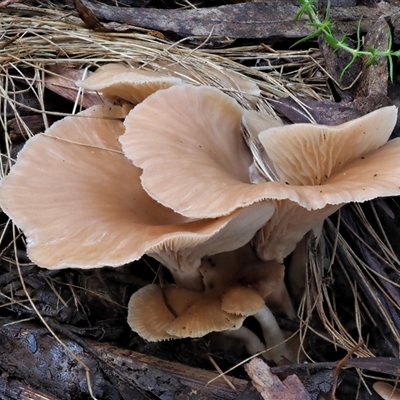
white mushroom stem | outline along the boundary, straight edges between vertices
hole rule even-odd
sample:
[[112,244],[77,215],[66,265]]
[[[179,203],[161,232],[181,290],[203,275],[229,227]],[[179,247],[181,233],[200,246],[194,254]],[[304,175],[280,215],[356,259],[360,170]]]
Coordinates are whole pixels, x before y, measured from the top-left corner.
[[266,301],[267,305],[273,309],[274,311],[279,310],[279,312],[283,311],[286,315],[288,317],[292,319],[296,319],[296,311],[293,306],[290,296],[287,290],[286,284],[282,281],[275,289],[275,290],[266,297]]
[[265,346],[255,333],[246,327],[242,326],[238,329],[234,330],[230,330],[221,332],[226,337],[238,340],[243,343],[247,351],[250,355],[254,355],[261,352],[265,350]]
[[270,349],[264,355],[267,359],[271,359],[278,363],[282,356],[290,360],[291,356],[289,351],[287,348],[286,343],[282,343],[285,341],[285,337],[276,320],[274,316],[268,307],[264,306],[261,310],[254,315],[254,317],[259,323],[261,327],[266,344],[267,349]]

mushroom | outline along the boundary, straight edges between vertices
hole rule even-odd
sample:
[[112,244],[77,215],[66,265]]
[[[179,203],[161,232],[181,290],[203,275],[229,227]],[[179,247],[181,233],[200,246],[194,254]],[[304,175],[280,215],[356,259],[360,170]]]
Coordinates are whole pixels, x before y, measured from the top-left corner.
[[77,115],[68,117],[52,125],[44,134],[31,138],[19,154],[17,161],[7,176],[0,182],[0,204],[3,210],[27,236],[28,254],[32,261],[45,268],[93,268],[105,266],[119,266],[138,259],[144,254],[148,254],[161,261],[170,269],[177,282],[184,286],[199,289],[203,287],[201,276],[198,270],[202,256],[232,250],[247,243],[274,212],[272,204],[258,203],[223,217],[214,219],[192,220],[164,207],[149,197],[140,184],[140,169],[134,166],[123,154],[118,139],[124,131],[123,120],[131,108],[126,106],[95,106]]
[[[398,157],[400,149],[400,138],[386,143],[397,120],[397,108],[387,107],[336,127],[312,124],[299,124],[270,128],[258,135],[280,181],[251,184],[248,171],[253,158],[240,134],[240,125],[243,112],[230,97],[213,88],[179,85],[153,94],[135,108],[125,120],[126,131],[120,138],[126,156],[132,160],[134,164],[143,169],[142,184],[149,195],[164,205],[189,218],[217,217],[261,201],[273,200],[278,211],[257,236],[258,255],[265,260],[281,260],[293,250],[304,234],[347,202],[361,202],[381,196],[392,196],[400,193],[400,163]],[[163,176],[157,172],[161,169],[170,177],[170,186],[163,185]],[[183,192],[189,175],[192,190]],[[186,194],[177,200],[177,192]]]
[[[268,347],[276,347],[266,353],[267,357],[279,361],[281,355],[290,359],[291,355],[284,342],[285,338],[270,310],[265,304],[263,296],[267,297],[282,282],[284,275],[284,267],[277,263],[270,263],[259,260],[250,244],[233,251],[205,257],[199,270],[203,277],[204,291],[195,291],[186,289],[173,285],[148,285],[133,294],[128,305],[128,322],[132,329],[145,339],[151,341],[165,340],[174,338],[201,337],[211,332],[219,332],[224,331],[229,337],[229,332],[236,332],[231,336],[242,337],[247,348],[259,349],[259,341],[253,333],[247,334],[247,329],[241,329],[243,321],[250,316],[254,316],[260,324]],[[244,282],[253,282],[253,286]],[[151,318],[147,316],[152,313]]]
[[400,400],[400,390],[387,382],[379,381],[373,384],[373,388],[382,399],[387,400]]
[[111,99],[123,99],[135,104],[139,103],[151,94],[158,90],[167,88],[174,85],[178,85],[182,83],[181,79],[164,75],[156,72],[142,69],[136,69],[120,64],[113,63],[104,65],[98,69],[88,78],[82,81],[77,81],[76,84],[82,88],[87,90],[100,92],[105,96]]
[[[281,181],[288,185],[305,189],[304,197],[308,189],[314,189],[314,198],[311,198],[313,192],[308,191],[312,203],[311,210],[306,209],[291,201],[283,200],[274,202],[277,210],[273,217],[257,234],[255,240],[258,255],[262,258],[281,260],[292,252],[307,232],[312,229],[320,231],[324,220],[348,201],[361,201],[377,196],[400,194],[400,180],[395,171],[400,171],[400,165],[394,157],[400,144],[398,140],[386,143],[397,120],[397,109],[393,107],[386,107],[357,119],[335,127],[312,124],[297,124],[270,128],[260,133],[259,138],[266,151],[269,164]],[[324,197],[324,204],[319,197]]]
[[[299,124],[299,135],[293,134],[297,124],[290,131],[290,135],[285,135],[286,126],[272,129],[275,139],[269,134],[263,135],[263,144],[272,143],[274,151],[266,150],[278,174],[283,174],[278,182],[251,184],[248,171],[253,159],[240,134],[240,120],[242,112],[236,102],[228,96],[213,88],[181,85],[157,92],[133,109],[125,121],[126,131],[120,138],[125,155],[144,171],[141,177],[143,188],[155,199],[164,205],[190,218],[217,217],[266,199],[289,200],[308,210],[318,210],[330,205],[339,207],[347,202],[369,200],[379,196],[388,196],[400,194],[400,182],[395,171],[400,169],[397,155],[400,147],[400,139],[395,139],[386,144],[396,121],[397,111],[395,107],[386,107],[358,119],[336,127],[307,124]],[[304,172],[301,161],[313,150],[317,152],[314,136],[325,137],[329,138],[329,146],[323,146],[317,155],[313,155],[314,178],[302,181],[295,175],[312,174],[311,160],[304,162]],[[161,169],[171,177],[171,185],[162,185],[164,175],[157,172]],[[347,148],[342,158],[334,158],[343,147]],[[184,186],[190,178],[192,191],[185,191]],[[293,180],[287,182],[292,165]],[[339,141],[333,140],[335,131],[340,137]],[[185,193],[178,201],[177,193]],[[348,152],[354,147],[353,158]],[[293,166],[289,161],[292,156],[295,160]],[[332,146],[338,147],[339,151],[333,150]],[[323,166],[325,159],[328,165]]]
[[[265,353],[265,358],[270,358],[278,362],[283,355],[288,359],[294,358],[286,344],[284,334],[279,327],[269,307],[271,305],[275,306],[278,313],[283,311],[292,319],[296,315],[288,293],[284,284],[284,266],[277,262],[260,260],[255,253],[251,245],[247,245],[232,252],[218,254],[204,259],[200,268],[205,286],[211,292],[221,292],[223,284],[231,284],[232,288],[222,296],[222,309],[227,312],[241,315],[252,316],[257,320],[261,327],[267,348],[274,347]],[[257,303],[255,296],[255,291],[261,299],[265,299],[265,303]],[[257,347],[256,342],[249,337],[248,341]],[[242,286],[234,286],[234,282],[238,282]],[[225,333],[229,335],[229,331]]]
[[[171,285],[160,286],[156,285],[147,285],[133,294],[128,305],[128,323],[132,329],[145,339],[151,341],[190,337],[194,338],[203,337],[206,333],[239,329],[247,315],[241,315],[224,311],[221,307],[221,299],[214,295],[210,295],[204,292],[193,291]],[[257,308],[251,304],[251,310]],[[255,301],[260,304],[259,297]]]

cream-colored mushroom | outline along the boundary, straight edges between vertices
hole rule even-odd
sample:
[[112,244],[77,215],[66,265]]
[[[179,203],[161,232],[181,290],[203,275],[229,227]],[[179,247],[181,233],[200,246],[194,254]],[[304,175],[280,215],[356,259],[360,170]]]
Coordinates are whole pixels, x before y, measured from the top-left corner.
[[253,210],[247,208],[218,219],[190,220],[161,205],[149,197],[141,186],[139,177],[141,172],[122,153],[118,138],[124,131],[123,120],[130,108],[115,106],[95,106],[75,116],[68,117],[52,125],[45,135],[37,135],[27,142],[10,172],[0,183],[0,206],[27,235],[28,256],[40,266],[48,268],[90,268],[106,266],[118,266],[138,259],[144,254],[149,254],[161,261],[169,268],[177,281],[184,286],[201,289],[203,284],[198,268],[203,255],[235,249],[248,242],[274,211],[274,205],[263,203],[254,204]]
[[146,340],[155,341],[177,338],[184,338],[189,337],[194,338],[201,337],[211,332],[239,329],[246,317],[222,311],[221,302],[218,296],[210,295],[204,292],[192,291],[167,284],[163,288],[157,285],[148,285],[133,294],[128,305],[128,322],[131,328]]
[[[252,161],[252,156],[240,134],[240,125],[243,112],[235,101],[214,88],[180,85],[155,93],[140,104],[130,113],[125,122],[126,132],[121,137],[122,146],[126,155],[139,167],[143,169],[142,180],[143,187],[151,196],[164,205],[190,218],[217,217],[266,199],[288,200],[308,210],[321,210],[329,206],[339,207],[346,202],[371,200],[376,197],[400,194],[399,176],[400,166],[397,155],[400,149],[400,138],[386,144],[397,118],[397,108],[387,107],[346,124],[336,127],[300,124],[298,136],[294,135],[295,125],[289,130],[293,143],[284,138],[287,127],[272,128],[271,133],[262,134],[262,141],[281,181],[251,184],[248,171]],[[332,145],[341,149],[356,146],[356,142],[361,146],[358,150],[343,150],[342,157],[336,157],[341,151],[331,150]],[[163,185],[163,175],[159,174],[160,169],[170,177],[170,186]],[[189,175],[192,190],[184,192]],[[329,146],[318,147],[323,141],[329,139]],[[329,215],[332,211],[320,211],[324,216]],[[185,193],[177,202],[177,193]],[[334,140],[335,135],[341,136],[339,141]],[[311,158],[307,158],[312,151],[316,152]],[[290,170],[294,175],[289,180]],[[311,164],[316,168],[313,172]]]
[[387,382],[379,381],[373,384],[373,388],[382,399],[387,400],[400,400],[400,390]]
[[120,64],[115,63],[111,64],[107,64],[99,68],[89,77],[82,81],[78,81],[77,85],[84,89],[100,92],[105,96],[112,100],[123,99],[135,104],[139,103],[151,94],[158,90],[181,84],[182,80],[178,78],[169,76],[159,73],[143,69],[133,68]]

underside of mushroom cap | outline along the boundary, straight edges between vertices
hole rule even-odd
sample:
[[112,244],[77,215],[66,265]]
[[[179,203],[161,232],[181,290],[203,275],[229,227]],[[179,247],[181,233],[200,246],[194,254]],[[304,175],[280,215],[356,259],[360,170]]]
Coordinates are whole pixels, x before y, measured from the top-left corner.
[[294,250],[296,246],[308,231],[322,223],[327,218],[341,207],[341,205],[328,205],[321,209],[313,210],[308,210],[289,200],[275,201],[276,211],[271,219],[267,222],[265,226],[258,231],[253,240],[254,245],[258,255],[262,260],[276,260],[280,262]]
[[219,296],[234,287],[238,286],[243,286],[250,287],[256,290],[260,296],[264,299],[274,290],[280,285],[284,278],[284,265],[274,262],[267,262],[259,258],[256,254],[250,242],[244,246],[233,251],[216,254],[212,256],[203,257],[199,270],[202,276],[205,289],[208,293],[217,295]]
[[[182,85],[156,92],[130,112],[125,122],[126,131],[121,140],[124,151],[134,164],[143,169],[142,182],[144,189],[157,201],[181,214],[191,218],[210,218],[229,214],[235,210],[266,199],[290,200],[309,210],[323,208],[328,205],[338,205],[354,201],[360,202],[380,197],[400,194],[399,178],[400,168],[398,157],[400,142],[396,139],[382,146],[391,133],[397,111],[392,107],[383,109],[382,114],[376,113],[372,117],[389,121],[380,125],[372,122],[371,117],[366,116],[348,123],[347,135],[341,134],[342,141],[339,148],[353,147],[353,135],[359,138],[360,126],[364,127],[366,119],[378,136],[378,129],[382,130],[380,140],[371,139],[368,145],[362,144],[362,150],[349,152],[358,159],[351,161],[347,152],[342,161],[337,159],[338,166],[347,163],[341,170],[332,165],[327,169],[316,162],[317,169],[312,186],[302,186],[300,181],[286,182],[268,182],[251,185],[248,170],[253,158],[240,135],[240,121],[243,111],[234,101],[220,91],[212,88]],[[276,152],[286,153],[301,160],[309,153],[308,144],[315,141],[301,134],[302,142],[295,146],[297,154],[288,146],[275,146]],[[330,156],[319,154],[323,151],[336,154],[334,150],[325,146],[311,159],[331,160]],[[313,126],[308,132],[321,138],[321,128]],[[320,185],[313,185],[329,170],[332,174]],[[284,127],[271,129],[279,136]],[[160,170],[170,179],[167,186]],[[274,158],[275,167],[278,173],[278,158]],[[189,178],[191,190],[187,190],[186,185]],[[303,169],[309,169],[306,161]],[[369,133],[362,136],[374,136]],[[288,157],[282,158],[290,162]]]
[[[37,135],[27,142],[10,172],[0,183],[0,206],[27,235],[28,253],[31,259],[40,266],[48,268],[89,268],[121,265],[137,259],[147,252],[165,252],[163,258],[170,269],[176,266],[196,269],[205,250],[202,244],[218,234],[217,239],[210,245],[215,252],[219,242],[223,248],[240,246],[244,237],[249,241],[261,224],[249,209],[239,210],[237,214],[217,219],[192,221],[164,207],[149,197],[141,186],[139,177],[141,172],[123,155],[118,138],[124,131],[122,120],[129,110],[125,107],[114,106],[110,107],[96,106],[77,115],[66,118],[52,125],[45,135]],[[269,219],[274,209],[273,205],[255,205],[254,213],[265,210]],[[181,255],[185,253],[192,265],[184,265]],[[230,231],[229,227],[246,231],[242,238],[238,232]],[[197,246],[201,249],[192,256],[189,251]],[[255,225],[245,225],[249,218]],[[197,277],[201,284],[201,277],[197,273]]]
[[120,64],[107,64],[101,67],[92,75],[88,78],[82,81],[78,81],[77,85],[85,89],[99,92],[112,99],[124,99],[134,104],[138,104],[151,94],[158,90],[181,84],[182,80],[178,78],[172,77],[155,72],[142,69],[136,69]]
[[[182,231],[180,237],[176,236],[162,242],[147,251],[147,254],[153,257],[165,265],[170,269],[177,284],[184,287],[193,288],[194,275],[200,279],[200,275],[197,270],[203,257],[234,250],[243,246],[250,241],[258,230],[264,226],[274,213],[275,207],[272,202],[264,202],[256,203],[250,206],[236,211],[230,215],[218,218],[214,223],[210,220],[192,222],[188,225],[194,230],[202,225],[208,228],[214,226],[219,227],[219,231],[215,231],[207,238],[205,237],[206,229],[196,232]],[[172,251],[177,251],[173,258],[171,255]]]
[[338,126],[329,126],[313,124],[293,124],[269,129],[260,133],[259,138],[281,181],[294,185],[321,185],[332,176],[338,173],[349,163],[383,146],[388,140],[397,120],[397,107],[392,106],[382,108],[355,120],[350,121]]

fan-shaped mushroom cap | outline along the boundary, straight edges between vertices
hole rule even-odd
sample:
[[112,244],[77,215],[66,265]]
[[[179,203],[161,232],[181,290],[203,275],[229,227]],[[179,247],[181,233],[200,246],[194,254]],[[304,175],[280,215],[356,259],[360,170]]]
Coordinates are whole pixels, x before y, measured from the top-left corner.
[[[137,332],[139,335],[149,341],[158,341],[176,338],[176,336],[171,335],[166,332],[166,328],[174,321],[176,317],[171,310],[178,315],[179,315],[187,308],[197,301],[201,300],[203,293],[183,288],[179,288],[174,285],[166,285],[163,289],[159,285],[151,284],[140,289],[133,294],[128,304],[128,316],[127,321],[133,331]],[[167,307],[165,300],[169,303]]]
[[[400,150],[400,140],[395,139],[383,146],[395,124],[397,112],[396,107],[387,107],[338,127],[307,125],[300,124],[300,133],[309,127],[309,136],[300,134],[301,140],[291,133],[295,126],[290,129],[289,135],[293,141],[280,139],[270,140],[277,152],[267,152],[273,161],[277,172],[288,176],[289,166],[295,163],[297,170],[291,169],[293,174],[309,176],[308,185],[302,187],[300,178],[292,180],[293,184],[286,184],[286,181],[251,184],[248,173],[252,158],[240,134],[240,122],[243,112],[236,102],[216,89],[205,87],[194,87],[190,85],[180,85],[155,93],[135,108],[125,120],[126,132],[120,138],[125,154],[138,166],[143,169],[142,182],[144,189],[157,201],[181,214],[191,218],[209,218],[229,214],[234,210],[267,199],[290,200],[307,209],[321,209],[328,205],[338,205],[353,201],[365,201],[380,196],[396,195],[400,193],[399,177],[400,165],[398,154]],[[317,149],[312,143],[320,143],[324,136],[333,138],[336,131],[341,138],[340,142],[329,139],[330,144],[344,150],[360,144],[361,150],[344,151],[343,158],[337,158],[338,152],[327,146]],[[272,129],[276,137],[286,136],[286,126]],[[158,174],[161,169],[169,178],[169,184],[165,185],[163,174]],[[316,168],[313,181],[308,163]],[[191,191],[185,189],[189,178],[191,183]],[[308,162],[311,149],[317,152]],[[290,158],[286,156],[278,157],[279,153],[290,154]],[[365,137],[368,144],[363,143],[360,137]],[[276,165],[287,161],[288,166]],[[322,185],[313,185],[325,179]],[[328,172],[333,175],[324,178]],[[380,139],[372,138],[380,135]]]
[[202,337],[208,333],[240,328],[245,317],[230,314],[221,310],[221,300],[214,296],[209,296],[203,292],[192,291],[187,289],[179,288],[173,285],[167,285],[162,288],[157,285],[148,285],[133,294],[128,305],[128,323],[132,329],[145,339],[151,341],[157,341],[175,338],[196,337]]
[[[215,88],[181,85],[157,92],[136,107],[125,120],[126,132],[120,139],[126,156],[136,165],[143,168],[142,183],[146,191],[163,204],[175,210],[179,208],[184,215],[196,218],[215,217],[231,213],[234,209],[251,204],[258,200],[252,196],[248,172],[248,168],[252,162],[252,157],[240,134],[240,125],[243,109],[231,98]],[[247,200],[243,202],[240,197],[236,200],[236,188],[240,182],[244,182],[242,191]],[[165,172],[169,178],[169,184],[165,186]],[[190,178],[191,190],[187,190],[186,184]],[[158,174],[157,171],[163,170],[164,174]]]
[[174,85],[178,85],[182,83],[181,79],[160,74],[156,72],[140,69],[136,69],[120,64],[106,64],[98,69],[93,75],[83,81],[78,81],[77,85],[85,89],[93,91],[97,91],[112,99],[123,99],[135,104],[139,103],[151,94],[160,89],[164,89]]
[[222,300],[221,309],[229,313],[244,316],[248,316],[253,315],[259,311],[265,304],[264,300],[256,290],[250,287],[235,286],[229,290],[222,296]]
[[272,162],[281,181],[293,185],[321,185],[334,175],[340,173],[346,165],[383,146],[388,140],[397,120],[397,108],[392,106],[380,109],[364,116],[335,127],[313,124],[294,124],[269,129],[260,133],[259,138]]
[[210,297],[206,296],[190,306],[171,323],[166,329],[167,333],[174,336],[183,338],[188,337],[194,338],[201,337],[211,332],[216,332],[239,329],[242,325],[245,318],[246,317],[226,312],[221,309],[221,300],[215,297]]
[[185,281],[188,286],[202,287],[201,275],[196,270],[205,254],[238,247],[248,241],[274,211],[274,205],[259,203],[254,205],[253,213],[249,208],[219,219],[192,221],[164,207],[149,197],[140,184],[140,171],[123,155],[118,138],[125,130],[122,121],[130,108],[115,106],[110,107],[96,106],[74,116],[68,117],[52,125],[45,135],[37,135],[27,142],[10,172],[0,183],[0,206],[26,234],[29,257],[40,266],[50,268],[118,266],[137,259],[147,252],[162,259],[175,275]]
[[259,134],[260,139],[266,150],[268,160],[281,180],[291,185],[302,185],[304,195],[308,192],[310,197],[314,191],[314,196],[311,200],[315,209],[310,211],[289,200],[275,201],[276,211],[271,219],[257,234],[254,241],[258,255],[263,259],[272,259],[281,260],[292,252],[297,244],[306,233],[341,207],[342,203],[353,201],[363,201],[370,198],[400,193],[400,173],[400,164],[396,159],[396,155],[400,149],[399,141],[386,143],[396,122],[397,114],[395,107],[386,107],[353,121],[334,127],[306,124],[289,125],[279,128],[271,128]]
[[[282,265],[268,263],[258,260],[249,243],[238,250],[206,257],[202,260],[202,264],[199,269],[203,278],[204,286],[203,291],[194,291],[178,287],[174,285],[166,285],[162,288],[157,285],[149,285],[134,293],[129,303],[128,310],[128,321],[132,329],[148,340],[163,340],[176,337],[201,337],[208,333],[236,329],[240,327],[247,316],[253,315],[262,310],[265,305],[262,295],[269,294],[283,282],[284,269]],[[249,280],[254,287],[246,286],[240,283],[244,280]],[[150,313],[154,314],[148,319]],[[268,285],[267,293],[265,289]]]

